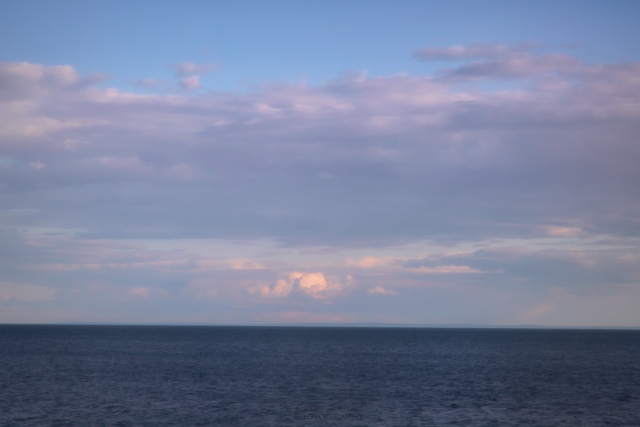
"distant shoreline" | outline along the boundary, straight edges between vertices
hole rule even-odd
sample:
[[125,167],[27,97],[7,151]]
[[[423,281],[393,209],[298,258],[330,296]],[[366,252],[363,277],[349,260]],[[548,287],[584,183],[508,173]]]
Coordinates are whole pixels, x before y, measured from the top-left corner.
[[5,326],[134,326],[157,327],[166,326],[189,327],[255,327],[276,328],[281,327],[286,328],[290,327],[301,328],[361,328],[366,329],[373,328],[396,329],[493,329],[552,330],[640,330],[640,327],[628,326],[557,326],[535,325],[483,325],[461,324],[426,324],[376,323],[298,323],[276,324],[238,324],[194,323],[126,323],[104,322],[61,322],[59,323],[0,323],[0,327]]

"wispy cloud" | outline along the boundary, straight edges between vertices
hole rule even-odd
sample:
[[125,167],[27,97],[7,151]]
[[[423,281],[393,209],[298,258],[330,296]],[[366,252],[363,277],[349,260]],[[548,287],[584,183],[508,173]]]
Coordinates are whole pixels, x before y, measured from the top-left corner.
[[508,57],[516,55],[520,55],[542,47],[542,45],[532,42],[510,46],[506,44],[485,44],[457,45],[445,48],[434,47],[430,47],[419,49],[414,52],[414,58],[424,61],[451,61],[481,59],[492,59]]
[[199,64],[189,62],[185,62],[174,65],[175,77],[183,78],[187,77],[204,75],[222,68],[220,64],[215,63],[211,63]]
[[423,61],[462,61],[463,64],[453,68],[444,68],[439,71],[441,76],[458,80],[471,79],[521,79],[561,74],[565,76],[588,72],[590,68],[572,56],[561,54],[537,54],[533,52],[542,46],[532,43],[510,46],[503,44],[479,44],[467,46],[455,46],[447,48],[436,48],[432,47],[416,50],[413,58]]
[[180,86],[184,89],[191,90],[200,89],[199,76],[196,75],[194,76],[184,78],[179,81]]
[[367,290],[367,294],[389,295],[397,295],[397,292],[392,290],[387,290],[379,286],[374,288]]

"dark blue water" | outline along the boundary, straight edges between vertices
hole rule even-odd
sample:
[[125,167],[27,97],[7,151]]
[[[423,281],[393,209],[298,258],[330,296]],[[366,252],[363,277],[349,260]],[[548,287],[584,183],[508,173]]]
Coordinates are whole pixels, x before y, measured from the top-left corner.
[[0,325],[0,426],[464,426],[640,426],[640,331],[323,328],[115,326],[14,326]]

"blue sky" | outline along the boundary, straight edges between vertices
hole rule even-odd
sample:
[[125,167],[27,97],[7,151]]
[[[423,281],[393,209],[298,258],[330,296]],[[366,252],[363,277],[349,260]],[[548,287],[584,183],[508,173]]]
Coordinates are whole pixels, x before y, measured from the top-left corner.
[[221,71],[206,77],[207,88],[214,90],[232,90],[265,81],[298,81],[303,78],[314,84],[331,79],[346,71],[368,71],[371,76],[386,76],[401,72],[423,74],[437,68],[412,60],[413,50],[426,46],[446,46],[479,43],[512,43],[535,41],[556,52],[568,52],[588,62],[638,61],[640,48],[639,33],[636,20],[640,7],[636,1],[599,2],[595,1],[531,2],[489,1],[485,2],[463,1],[432,2],[422,1],[312,1],[168,2],[4,1],[0,24],[1,52],[5,61],[29,62],[51,65],[69,64],[83,74],[97,71],[113,75],[115,85],[126,87],[126,79],[156,78],[169,80],[174,76],[170,65],[185,62],[211,62],[223,64]]
[[378,322],[385,323],[592,326],[640,326],[640,203],[638,163],[640,159],[640,39],[638,2],[357,2],[61,2],[5,1],[0,6],[0,121],[0,322],[230,323],[235,324]]

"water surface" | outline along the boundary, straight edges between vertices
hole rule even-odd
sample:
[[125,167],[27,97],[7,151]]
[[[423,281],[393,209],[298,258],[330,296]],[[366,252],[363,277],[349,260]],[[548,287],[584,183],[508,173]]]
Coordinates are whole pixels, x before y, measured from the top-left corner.
[[640,426],[640,331],[465,329],[259,327],[0,325],[0,426],[14,426],[466,426]]

